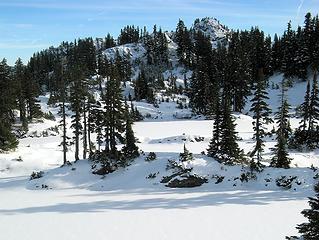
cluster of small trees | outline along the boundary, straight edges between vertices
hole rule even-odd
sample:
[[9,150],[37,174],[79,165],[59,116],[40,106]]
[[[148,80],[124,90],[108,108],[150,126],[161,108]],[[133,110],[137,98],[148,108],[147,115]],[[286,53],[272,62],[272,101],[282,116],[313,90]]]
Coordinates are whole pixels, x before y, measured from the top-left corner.
[[[73,131],[72,143],[75,149],[75,160],[79,160],[80,141],[82,140],[83,150],[83,159],[87,158],[87,153],[94,154],[94,149],[91,137],[91,133],[96,133],[97,137],[96,139],[98,147],[98,151],[102,151],[111,159],[121,161],[134,158],[139,155],[138,149],[132,128],[133,111],[130,112],[127,104],[123,98],[121,76],[115,61],[110,61],[106,72],[105,73],[106,79],[105,88],[100,89],[100,98],[96,99],[93,94],[95,90],[96,82],[91,78],[85,75],[80,66],[69,66],[66,62],[61,69],[61,79],[63,83],[60,89],[60,96],[62,96],[60,106],[61,126],[63,129],[62,141],[61,145],[64,153],[64,164],[67,164],[66,152],[70,144],[69,138],[66,131],[67,102],[69,102],[69,106],[72,111],[71,120],[71,128]],[[123,149],[116,149],[119,143],[125,144]],[[101,148],[104,142],[104,149]],[[67,86],[64,82],[68,82]]]
[[39,93],[39,86],[32,76],[32,70],[30,65],[25,66],[19,58],[16,62],[14,67],[9,67],[5,58],[0,63],[0,87],[1,91],[0,102],[0,150],[8,150],[16,147],[18,143],[16,135],[12,133],[12,129],[13,125],[16,121],[16,117],[14,113],[15,109],[19,110],[19,116],[18,120],[21,125],[21,130],[25,133],[28,129],[28,123],[37,117],[42,116],[38,102],[36,98]]

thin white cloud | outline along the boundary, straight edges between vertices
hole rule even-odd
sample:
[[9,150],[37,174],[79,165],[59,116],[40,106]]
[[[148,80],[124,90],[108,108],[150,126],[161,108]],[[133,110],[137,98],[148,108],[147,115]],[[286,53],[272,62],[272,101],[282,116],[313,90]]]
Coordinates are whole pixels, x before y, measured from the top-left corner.
[[300,13],[302,8],[304,4],[304,1],[306,0],[300,0],[300,3],[297,9],[297,19],[299,22],[300,18]]

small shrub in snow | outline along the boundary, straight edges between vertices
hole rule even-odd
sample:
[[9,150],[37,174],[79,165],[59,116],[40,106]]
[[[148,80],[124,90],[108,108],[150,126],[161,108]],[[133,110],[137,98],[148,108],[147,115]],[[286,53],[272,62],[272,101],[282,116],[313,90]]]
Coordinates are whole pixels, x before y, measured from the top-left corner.
[[38,179],[43,177],[44,172],[42,171],[38,171],[40,172],[32,172],[32,174],[30,176],[30,180]]
[[178,105],[175,107],[178,109],[183,109],[184,108],[182,102],[178,102]]
[[226,176],[214,175],[212,177],[213,179],[217,179],[216,180],[215,184],[219,184],[219,183],[223,182],[223,181],[225,177]]
[[194,138],[196,142],[203,142],[205,138],[203,137],[196,137]]
[[12,160],[12,161],[23,162],[23,160],[21,156],[17,157],[19,158],[13,159]]
[[286,237],[286,240],[303,240],[303,238],[295,237],[297,236],[293,236],[291,237]]
[[174,178],[180,175],[178,174],[180,173],[175,173],[175,174],[168,176],[164,176],[160,182],[165,184],[166,183],[167,183],[173,179]]
[[159,108],[159,104],[156,102],[154,102],[153,105],[155,108]]
[[148,179],[152,179],[156,178],[156,176],[160,173],[158,172],[156,173],[151,173],[145,178]]
[[265,167],[265,165],[264,165],[258,161],[256,162],[255,160],[251,160],[250,165],[250,166],[251,171],[255,172],[253,171],[259,172],[259,173],[263,171]]
[[286,189],[291,189],[293,181],[297,179],[297,176],[282,176],[276,179],[276,184],[278,187],[282,187]]
[[245,172],[241,174],[239,179],[240,179],[241,182],[248,182],[250,180],[256,180],[257,178],[256,174],[252,172]]
[[311,165],[310,169],[314,171],[315,172],[319,169],[317,168],[312,164]]
[[209,181],[205,178],[194,174],[195,175],[180,176],[182,177],[174,178],[173,180],[169,181],[167,185],[165,186],[172,188],[188,188],[201,186],[203,184],[208,182]]
[[118,161],[120,158],[120,153],[113,154],[102,152],[96,151],[95,153],[91,155],[91,158],[93,162],[92,167],[92,169],[97,169],[92,172],[94,174],[101,175],[105,175],[109,173],[113,172],[118,169]]
[[181,152],[179,158],[180,162],[192,161],[194,159],[192,153],[191,154],[187,148],[186,147],[184,143],[184,150],[182,154]]
[[147,161],[148,162],[156,160],[156,156],[157,157],[155,153],[153,152],[151,152],[146,156],[145,161]]

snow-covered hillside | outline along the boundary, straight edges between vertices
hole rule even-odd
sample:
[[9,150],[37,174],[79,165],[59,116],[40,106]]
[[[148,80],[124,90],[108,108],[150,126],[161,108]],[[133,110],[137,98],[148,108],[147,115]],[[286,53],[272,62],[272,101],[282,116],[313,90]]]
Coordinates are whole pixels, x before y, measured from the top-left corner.
[[[106,49],[103,53],[109,60],[113,60],[117,53],[122,57],[129,56],[133,69],[133,81],[138,75],[140,63],[146,64],[146,47],[142,41],[138,43],[120,45],[115,47]],[[191,28],[195,31],[201,31],[205,36],[210,37],[213,48],[216,48],[218,43],[227,41],[227,35],[229,34],[229,30],[221,24],[218,20],[214,18],[210,18],[206,17],[206,18],[196,20]],[[165,70],[163,73],[164,78],[167,79],[172,76],[176,77],[178,82],[183,82],[185,73],[188,80],[191,76],[191,71],[186,71],[183,67],[179,66],[178,62],[178,58],[176,50],[177,48],[177,44],[175,38],[175,32],[164,32],[168,45],[168,59],[172,67]]]
[[[289,152],[293,160],[290,170],[268,168],[248,181],[244,179],[249,170],[241,166],[225,166],[201,153],[207,149],[212,132],[213,121],[192,115],[189,109],[179,109],[176,100],[185,97],[176,95],[174,102],[172,98],[159,102],[159,107],[143,102],[132,102],[145,117],[145,121],[134,123],[135,136],[139,139],[138,147],[146,152],[128,166],[105,176],[92,175],[91,161],[81,160],[69,166],[61,168],[62,154],[59,144],[61,140],[59,133],[54,131],[57,122],[48,120],[31,124],[27,137],[20,140],[19,148],[14,152],[0,155],[0,226],[1,238],[8,240],[25,239],[100,239],[104,238],[117,239],[204,239],[245,240],[249,239],[268,240],[279,240],[288,235],[296,234],[295,225],[304,221],[300,211],[306,207],[307,197],[312,195],[312,186],[319,172],[309,166],[319,167],[319,151],[305,152]],[[192,169],[191,173],[199,175],[208,180],[200,187],[189,189],[176,189],[168,188],[161,182],[163,178],[172,174],[173,170],[166,170],[169,160],[178,160],[184,145],[194,154],[194,160],[183,164]],[[241,139],[238,144],[246,153],[252,150],[253,144],[252,118],[248,115],[236,114],[237,130]],[[294,108],[302,102],[306,86],[306,82],[297,82],[288,92],[290,102]],[[275,75],[270,79],[269,100],[274,111],[277,107],[279,91],[276,87],[283,75]],[[266,144],[264,164],[268,164],[275,141],[273,137],[268,137]],[[46,105],[48,96],[41,96],[41,101],[43,111],[51,111],[59,121],[57,109]],[[43,178],[29,180],[32,171],[43,171]],[[155,161],[144,161],[149,152],[155,152],[157,157]],[[299,119],[295,118],[292,111],[292,127],[297,126]],[[73,150],[68,152],[68,160],[73,159]],[[285,187],[278,185],[288,179],[289,184]],[[157,98],[165,97],[158,93]]]

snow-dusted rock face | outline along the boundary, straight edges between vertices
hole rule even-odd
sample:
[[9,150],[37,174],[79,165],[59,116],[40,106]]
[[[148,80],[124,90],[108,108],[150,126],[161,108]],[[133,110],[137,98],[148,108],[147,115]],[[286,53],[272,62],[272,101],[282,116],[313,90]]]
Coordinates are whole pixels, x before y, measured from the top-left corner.
[[[193,27],[194,30],[203,32],[207,36],[209,36],[212,42],[213,47],[216,47],[218,42],[226,41],[226,35],[228,34],[229,30],[224,26],[216,19],[207,17],[200,20],[199,19],[195,20]],[[117,51],[119,52],[120,56],[129,55],[132,61],[137,60],[141,60],[145,57],[146,49],[143,43],[135,43],[129,44],[122,45],[107,49],[104,52],[107,58],[112,60],[115,56]],[[177,60],[176,53],[177,44],[178,43],[174,42],[175,32],[165,32],[166,38],[167,38],[170,60],[173,61]]]
[[205,35],[210,37],[213,47],[217,45],[218,42],[226,41],[226,36],[229,32],[230,31],[217,20],[218,19],[212,18],[207,17],[200,20],[199,19],[195,20],[193,28],[196,31],[200,31]]
[[141,43],[133,43],[131,44],[127,44],[118,46],[111,48],[105,50],[104,53],[108,59],[112,60],[115,58],[117,50],[121,57],[129,55],[132,61],[142,58],[145,55],[146,51],[146,50],[143,44]]

